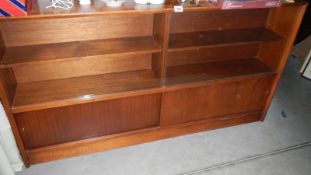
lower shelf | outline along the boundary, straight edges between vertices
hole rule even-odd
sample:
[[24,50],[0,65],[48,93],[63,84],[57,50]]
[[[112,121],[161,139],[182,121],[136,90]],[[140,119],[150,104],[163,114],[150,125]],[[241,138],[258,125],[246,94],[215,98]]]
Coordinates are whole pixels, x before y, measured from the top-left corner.
[[160,81],[156,76],[152,70],[142,70],[136,71],[109,74],[88,76],[53,80],[36,82],[18,84],[16,90],[12,109],[14,113],[16,113],[52,107],[61,106],[72,104],[76,104],[82,101],[91,101],[107,99],[113,96],[124,96],[124,93],[134,93],[140,90],[156,88],[160,88]]
[[233,78],[234,77],[239,77],[256,75],[263,74],[273,74],[276,72],[258,59],[254,58],[250,58],[248,59],[242,59],[225,61],[209,63],[186,65],[170,67],[167,69],[166,86],[170,86],[200,82],[212,80]]

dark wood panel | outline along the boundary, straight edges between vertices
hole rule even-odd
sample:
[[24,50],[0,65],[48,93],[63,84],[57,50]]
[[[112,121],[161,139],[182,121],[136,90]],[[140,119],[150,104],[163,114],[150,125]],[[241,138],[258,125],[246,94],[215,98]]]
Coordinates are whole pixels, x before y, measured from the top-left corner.
[[65,106],[73,104],[85,103],[89,101],[96,101],[106,99],[113,97],[122,97],[137,93],[141,90],[159,88],[160,86],[160,80],[155,75],[152,70],[143,70],[139,71],[127,72],[120,73],[97,75],[64,79],[18,84],[17,87],[13,106],[12,108],[14,113],[42,109],[59,106]]
[[109,39],[101,40],[81,41],[61,43],[46,44],[38,45],[11,47],[7,47],[5,54],[1,63],[5,65],[8,64],[12,64],[29,63],[50,60],[61,60],[67,58],[75,58],[79,59],[83,57],[100,55],[123,54],[132,54],[160,52],[162,47],[154,40],[152,36],[148,37],[137,37],[125,38]]
[[138,54],[140,55],[108,56],[102,56],[100,55],[96,56],[84,57],[77,59],[66,59],[62,61],[54,61],[47,64],[44,62],[39,62],[35,64],[21,64],[13,66],[13,68],[16,78],[17,82],[22,83],[58,79],[85,76],[101,74],[121,72],[148,69],[150,69],[151,65],[151,54]]
[[171,33],[179,33],[200,31],[219,30],[231,29],[236,28],[252,28],[261,27],[265,26],[265,24],[268,12],[268,9],[251,9],[247,10],[237,10],[215,11],[209,11],[182,13],[172,13]]
[[80,155],[86,154],[118,148],[152,141],[188,134],[220,128],[257,121],[260,113],[254,112],[255,113],[250,113],[234,115],[204,120],[203,121],[193,122],[177,125],[165,127],[155,128],[133,132],[110,136],[93,139],[84,140],[73,142],[52,146],[29,150],[30,159],[32,164],[50,161]]
[[161,126],[200,120],[212,117],[221,116],[238,113],[260,110],[263,108],[264,101],[267,97],[269,93],[269,89],[271,85],[273,76],[267,77],[234,81],[212,82],[208,85],[204,87],[194,88],[170,92],[165,92],[163,95],[163,99],[161,117]]
[[57,144],[77,140],[112,134],[145,128],[157,126],[159,122],[161,94],[154,94],[150,95],[139,96],[101,102],[91,103],[60,108],[55,108],[44,110],[15,114],[16,121],[27,149],[30,149],[44,146]]
[[247,59],[240,59],[225,61],[223,61],[201,64],[185,65],[181,66],[169,67],[167,71],[166,86],[175,86],[181,84],[188,84],[198,82],[214,80],[228,79],[237,77],[241,77],[254,76],[262,74],[266,74],[270,75],[275,73],[274,70],[267,66],[257,59],[251,58]]
[[215,31],[201,32],[179,33],[175,34],[171,34],[170,37],[169,46],[170,50],[177,50],[186,48],[187,49],[193,47],[193,48],[203,46],[212,46],[226,44],[238,44],[250,42],[274,41],[279,41],[283,39],[271,31],[263,28],[252,28],[250,29],[235,29]]
[[[42,19],[20,20],[7,20],[1,21],[1,25],[5,41],[7,47],[29,45],[43,44],[65,42],[105,39],[112,38],[117,38],[141,36],[151,36],[153,28],[153,14],[139,15],[132,15],[114,16],[113,15],[107,16],[78,17],[74,18],[60,18]],[[142,27],[136,27],[138,26],[144,26]]]
[[172,51],[168,52],[167,57],[167,61],[166,65],[169,67],[181,65],[195,64],[202,63],[206,63],[219,61],[223,61],[236,59],[247,58],[255,57],[257,54],[259,46],[259,44],[255,43],[251,44],[241,44],[226,46],[213,47],[201,48],[187,50],[177,51]]

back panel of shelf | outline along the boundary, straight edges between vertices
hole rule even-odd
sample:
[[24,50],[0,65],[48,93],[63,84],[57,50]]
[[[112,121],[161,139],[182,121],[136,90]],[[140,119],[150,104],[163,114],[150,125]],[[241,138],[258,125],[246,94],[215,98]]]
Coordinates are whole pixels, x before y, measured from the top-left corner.
[[34,45],[80,41],[95,40],[104,39],[119,38],[143,36],[151,36],[153,29],[153,14],[147,14],[145,15],[108,15],[85,17],[73,17],[57,18],[39,19],[17,20],[7,20],[1,21],[1,27],[2,33],[5,37],[4,40],[7,48],[8,47],[30,45]]

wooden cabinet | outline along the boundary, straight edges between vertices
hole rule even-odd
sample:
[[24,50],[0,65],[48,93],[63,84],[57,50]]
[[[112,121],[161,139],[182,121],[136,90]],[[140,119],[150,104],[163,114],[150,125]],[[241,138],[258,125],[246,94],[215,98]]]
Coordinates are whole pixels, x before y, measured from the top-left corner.
[[27,166],[33,164],[122,147],[191,133],[263,120],[265,116],[283,70],[301,20],[306,7],[306,3],[285,4],[277,9],[220,10],[214,4],[206,2],[185,5],[183,13],[174,13],[172,6],[177,2],[170,1],[160,7],[144,5],[138,10],[134,3],[126,2],[122,7],[110,8],[98,3],[82,7],[78,5],[66,12],[56,12],[38,5],[37,0],[34,1],[29,17],[0,18],[0,97],[10,122],[22,156]]

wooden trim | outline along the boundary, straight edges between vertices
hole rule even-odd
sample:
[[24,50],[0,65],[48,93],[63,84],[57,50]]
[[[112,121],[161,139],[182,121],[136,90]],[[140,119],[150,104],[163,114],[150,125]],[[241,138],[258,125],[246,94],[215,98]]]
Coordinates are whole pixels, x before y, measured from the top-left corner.
[[97,138],[84,140],[73,142],[52,146],[30,150],[28,150],[31,164],[41,163],[70,157],[75,156],[113,149],[137,144],[154,141],[158,140],[177,136],[220,128],[257,121],[259,120],[259,116],[260,112],[256,111],[257,112],[253,112],[242,114],[238,114],[194,122],[177,125],[170,127],[158,127],[147,129],[137,131]]

